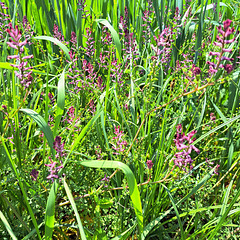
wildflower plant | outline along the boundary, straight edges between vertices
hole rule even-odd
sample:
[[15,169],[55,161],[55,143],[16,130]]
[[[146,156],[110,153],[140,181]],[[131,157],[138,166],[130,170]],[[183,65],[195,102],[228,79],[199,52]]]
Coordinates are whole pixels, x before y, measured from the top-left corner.
[[18,1],[12,6],[10,1],[0,2],[0,50],[1,54],[0,69],[0,195],[1,209],[0,239],[26,239],[66,239],[70,238],[93,239],[129,238],[140,239],[227,239],[231,236],[237,238],[239,234],[239,216],[238,201],[240,194],[238,177],[239,169],[239,85],[239,36],[238,27],[239,3],[232,1],[228,3],[192,1],[137,1],[63,1]]

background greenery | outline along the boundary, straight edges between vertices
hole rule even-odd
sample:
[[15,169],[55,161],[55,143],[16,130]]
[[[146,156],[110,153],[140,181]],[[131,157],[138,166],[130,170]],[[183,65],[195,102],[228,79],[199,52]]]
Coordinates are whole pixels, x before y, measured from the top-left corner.
[[[22,30],[22,42],[30,33],[29,43],[24,49],[24,55],[33,54],[34,58],[28,61],[33,68],[33,82],[27,90],[23,89],[11,66],[14,60],[8,60],[6,56],[17,54],[15,50],[8,47],[9,36],[2,24],[0,43],[0,104],[0,143],[0,235],[1,239],[52,239],[238,239],[240,214],[239,149],[239,62],[239,1],[153,1],[151,6],[150,1],[86,1],[81,11],[77,1],[46,0],[42,1],[10,1],[3,1],[9,9],[0,8],[1,12],[10,14],[11,22]],[[236,40],[228,47],[234,50],[227,56],[233,58],[234,69],[229,75],[221,67],[213,77],[209,76],[207,61],[211,59],[209,52],[219,51],[213,43],[217,40],[218,28],[227,19],[232,19]],[[194,169],[185,171],[174,166],[176,127],[181,123],[185,134],[197,130],[195,144],[201,154],[191,153]],[[61,180],[47,181],[49,158],[55,159],[54,141],[56,136],[60,136],[64,142],[64,155],[61,159],[64,167],[59,173]],[[168,66],[156,56],[154,49],[157,45],[156,39],[168,26],[172,32],[167,40],[171,47]],[[118,155],[114,154],[117,144],[115,129],[118,125],[123,133],[121,141],[127,141],[126,149]],[[78,92],[69,82],[78,72],[82,73]],[[201,69],[201,74],[192,79],[193,63]],[[33,181],[30,174],[33,169],[40,171],[37,180]],[[97,86],[94,74],[102,78],[102,88]],[[29,21],[30,31],[23,27],[23,16]],[[76,34],[77,45],[70,42],[73,30]],[[84,61],[91,64],[93,72],[84,69]],[[69,107],[74,107],[73,119],[69,117]],[[54,33],[54,24],[58,26],[59,40]],[[133,36],[129,54],[129,39],[127,33]],[[146,164],[151,159],[154,168],[149,169]],[[105,56],[105,66],[101,65],[101,55]],[[218,174],[214,174],[216,164],[220,164]],[[69,50],[75,53],[75,58],[71,59]],[[87,53],[91,47],[95,50],[92,55]],[[126,24],[124,33],[121,16]],[[105,175],[109,177],[109,181],[102,181]],[[206,158],[213,163],[212,167],[206,162]],[[53,99],[49,99],[49,93],[53,94]],[[148,22],[143,20],[146,13]],[[180,15],[176,16],[176,6]],[[150,37],[144,37],[146,31]]]

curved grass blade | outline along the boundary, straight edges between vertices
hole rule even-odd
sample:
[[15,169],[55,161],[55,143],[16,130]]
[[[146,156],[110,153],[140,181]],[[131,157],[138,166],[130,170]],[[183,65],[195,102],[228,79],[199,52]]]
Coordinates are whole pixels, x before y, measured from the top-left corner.
[[51,188],[47,202],[45,218],[45,239],[47,240],[51,240],[52,238],[53,231],[54,227],[55,215],[55,203],[58,186],[58,184],[55,180]]
[[208,239],[211,240],[215,238],[218,232],[222,226],[234,204],[239,200],[240,192],[240,187],[237,192],[234,193],[234,197],[231,201],[231,202],[227,208],[226,207],[226,203],[229,197],[229,193],[230,189],[232,186],[233,180],[232,180],[229,186],[225,195],[223,206],[223,208],[221,210],[221,215],[216,227],[215,228],[212,232]]
[[22,193],[24,199],[27,206],[27,208],[31,217],[31,219],[36,230],[38,237],[40,240],[42,239],[40,234],[36,219],[34,215],[33,211],[29,203],[28,198],[26,193],[22,182],[18,171],[14,162],[10,154],[4,141],[4,139],[0,134],[1,140],[1,142],[3,146],[7,157],[9,161],[10,166],[12,169],[15,175],[18,180],[18,183]]
[[54,130],[54,137],[56,136],[57,130],[59,126],[63,112],[64,112],[65,100],[65,69],[64,69],[61,75],[58,83],[57,103],[57,107],[55,123]]
[[64,52],[66,55],[69,61],[70,59],[71,61],[69,53],[70,51],[66,46],[57,39],[52,37],[46,36],[36,36],[38,37],[34,37],[34,39],[41,40],[51,41],[52,42],[59,46]]
[[21,111],[28,115],[37,123],[40,128],[41,132],[42,130],[47,140],[50,147],[51,151],[53,155],[54,158],[55,154],[55,151],[54,153],[53,145],[54,139],[53,134],[50,128],[43,118],[37,113],[34,111],[30,109],[20,109],[20,111]]
[[110,240],[126,240],[130,235],[136,226],[138,224],[134,224],[133,226],[128,229],[127,230],[116,237],[115,237]]
[[[102,112],[102,110],[100,110],[100,111],[96,113],[96,114],[88,123],[82,130],[81,132],[75,141],[71,148],[69,153],[67,157],[63,163],[63,166],[65,166],[69,158],[69,157],[75,148],[84,137],[87,132],[95,122],[101,114]],[[59,174],[61,174],[61,170],[60,169]]]
[[139,192],[135,177],[130,168],[125,164],[121,162],[117,161],[99,161],[93,160],[91,161],[83,161],[82,160],[81,165],[88,167],[99,168],[112,168],[116,169],[117,168],[122,170],[126,176],[130,192],[130,195],[137,219],[138,224],[139,228],[141,234],[143,230],[143,221],[142,206]]
[[176,214],[180,229],[181,233],[181,239],[185,240],[183,239],[185,239],[184,229],[183,231],[183,226],[178,210],[173,198],[168,188],[163,184],[161,185],[164,187],[168,194],[173,206],[174,210]]
[[[214,168],[202,179],[201,180],[189,193],[178,202],[177,201],[176,206],[180,205],[180,204],[186,200],[191,196],[197,192],[211,177],[213,172],[214,172],[215,168]],[[151,222],[145,227],[143,232],[142,237],[141,239],[143,240],[155,226],[159,224],[161,220],[171,212],[174,208],[172,206],[170,209],[166,211],[160,216]]]
[[235,121],[240,118],[240,115],[237,115],[237,116],[221,124],[208,132],[200,137],[195,141],[194,140],[194,144],[198,143],[199,142],[203,139],[210,135],[210,134],[215,132],[225,126]]
[[7,220],[1,211],[0,212],[0,218],[5,226],[9,234],[13,240],[17,240],[17,238],[13,232],[12,229],[9,224]]
[[86,236],[85,235],[83,227],[81,221],[80,216],[79,216],[75,202],[71,192],[65,180],[65,178],[63,181],[64,187],[68,197],[73,209],[78,223],[78,227],[80,232],[81,238],[83,240],[87,240]]
[[118,55],[117,53],[117,57],[120,61],[121,57],[121,45],[119,37],[116,31],[109,22],[105,19],[97,19],[96,22],[100,23],[107,27],[111,33],[112,36],[115,44],[116,46],[117,51]]

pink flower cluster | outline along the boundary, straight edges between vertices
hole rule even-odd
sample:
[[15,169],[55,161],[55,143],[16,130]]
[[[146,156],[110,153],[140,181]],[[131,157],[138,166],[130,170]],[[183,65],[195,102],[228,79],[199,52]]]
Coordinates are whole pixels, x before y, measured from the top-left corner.
[[12,64],[11,66],[18,68],[19,72],[15,71],[15,75],[20,79],[20,83],[23,85],[24,89],[28,88],[31,83],[33,79],[31,75],[32,71],[27,71],[33,67],[27,67],[28,63],[26,60],[34,57],[32,56],[34,55],[24,56],[23,55],[24,51],[24,47],[28,42],[27,38],[26,40],[25,38],[23,42],[21,41],[22,35],[21,31],[19,30],[17,25],[16,24],[15,29],[13,28],[11,23],[9,23],[9,27],[7,31],[11,37],[7,43],[10,47],[17,50],[19,54],[15,55],[11,55],[7,56],[8,60],[12,59],[16,59],[18,62],[18,64]]
[[120,130],[120,126],[116,127],[115,125],[115,130],[114,132],[116,136],[114,137],[113,138],[114,141],[115,139],[116,143],[112,148],[117,152],[115,152],[112,154],[118,155],[126,150],[122,147],[126,147],[127,146],[127,142],[122,140],[122,136],[124,135],[122,130],[121,132]]
[[[54,179],[58,179],[59,178],[58,174],[59,170],[63,168],[63,165],[61,159],[64,155],[64,143],[65,142],[61,143],[61,138],[60,136],[56,136],[55,140],[53,144],[53,147],[56,151],[56,158],[60,160],[59,161],[60,163],[53,161],[50,159],[51,164],[45,164],[45,166],[49,167],[49,171],[50,173],[47,177],[47,179],[51,179],[53,183],[54,181]],[[60,166],[57,166],[58,165]]]
[[220,64],[221,62],[226,60],[228,61],[232,61],[235,59],[224,56],[222,55],[225,53],[230,53],[234,50],[232,49],[228,49],[227,50],[226,45],[234,42],[235,41],[235,37],[229,40],[227,40],[227,37],[234,33],[235,29],[230,27],[232,20],[227,19],[227,20],[223,22],[223,30],[221,26],[218,26],[218,31],[219,35],[217,35],[217,42],[214,42],[214,45],[221,48],[221,51],[219,52],[210,52],[209,55],[212,56],[216,56],[217,64],[213,62],[207,61],[207,64],[209,64],[209,73],[212,75],[216,73],[219,67],[222,68],[224,68],[227,73],[230,74],[234,67],[232,64]]
[[196,139],[192,137],[196,134],[196,130],[193,131],[185,135],[185,133],[182,133],[182,126],[180,123],[177,127],[177,130],[176,139],[174,139],[175,144],[178,151],[175,155],[173,159],[174,160],[174,164],[185,171],[186,171],[186,167],[190,167],[190,171],[193,167],[192,165],[193,161],[190,155],[193,149],[196,153],[200,154],[200,150],[193,145],[193,143],[195,140]]

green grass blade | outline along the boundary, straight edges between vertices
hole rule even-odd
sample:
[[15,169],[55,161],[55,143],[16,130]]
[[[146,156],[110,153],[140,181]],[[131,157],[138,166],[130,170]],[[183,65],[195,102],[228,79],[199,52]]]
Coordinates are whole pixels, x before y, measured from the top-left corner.
[[126,240],[130,235],[136,226],[138,224],[134,224],[133,226],[128,229],[127,230],[116,237],[115,237],[110,240]]
[[55,215],[55,203],[58,186],[58,184],[55,180],[51,188],[47,202],[45,218],[45,239],[47,240],[51,240],[52,238],[53,231],[54,227]]
[[63,181],[64,187],[68,197],[73,209],[78,223],[78,227],[80,232],[81,238],[82,240],[86,240],[86,238],[83,227],[81,221],[80,216],[79,216],[75,202],[71,192],[65,180],[65,178]]
[[50,128],[44,119],[39,114],[34,111],[30,109],[20,109],[20,111],[21,111],[28,115],[37,123],[40,128],[40,129],[44,134],[48,142],[50,148],[53,155],[54,157],[55,155],[55,151],[54,153],[53,145],[54,139],[53,134]]
[[105,19],[97,19],[96,22],[100,23],[107,27],[111,33],[113,39],[116,46],[117,52],[117,57],[120,61],[121,57],[121,45],[119,37],[116,31],[109,22]]
[[[183,202],[187,200],[187,199],[198,191],[211,177],[213,172],[214,172],[215,168],[214,168],[202,179],[201,180],[188,194],[179,201],[176,204],[176,206],[180,205]],[[172,211],[173,207],[163,213],[162,215],[151,222],[145,227],[142,236],[142,240],[145,239],[145,238],[154,227],[166,216]]]
[[66,46],[57,39],[52,37],[46,36],[36,36],[38,37],[34,37],[34,39],[41,40],[51,41],[52,42],[59,46],[64,52],[66,55],[69,61],[70,59],[71,61],[69,53],[70,51]]
[[168,194],[173,206],[174,210],[176,214],[177,218],[181,233],[181,239],[184,240],[185,238],[184,229],[183,231],[183,226],[178,210],[173,198],[168,188],[163,184],[161,185],[164,187]]
[[57,102],[57,108],[55,121],[54,132],[53,134],[55,138],[57,131],[57,130],[59,126],[64,110],[65,102],[65,71],[64,69],[60,77],[58,84]]
[[[239,201],[240,191],[240,187],[237,192],[234,194],[234,198],[231,201],[231,202],[227,208],[227,210],[225,206],[224,207],[221,211],[222,215],[217,225],[211,234],[208,239],[210,240],[215,239],[217,233],[220,229],[224,223],[224,222],[226,219],[230,211],[235,203],[235,202]],[[228,200],[228,195],[225,195],[224,203],[225,205],[227,198]],[[230,190],[229,188],[228,191]]]
[[131,198],[134,209],[137,219],[140,232],[141,234],[143,230],[143,221],[142,206],[139,192],[135,177],[130,168],[125,164],[121,162],[117,161],[96,161],[92,160],[94,161],[83,161],[82,160],[81,165],[88,167],[99,168],[106,168],[121,169],[124,173],[126,175],[129,188],[130,192],[130,198]]
[[[102,110],[101,110],[95,115],[94,116],[82,130],[78,137],[77,138],[72,146],[68,155],[63,164],[63,166],[65,166],[69,158],[69,157],[75,148],[84,137],[88,131],[89,131],[91,127],[96,121],[101,114],[102,112]],[[61,174],[61,171],[58,173]]]
[[12,229],[9,224],[7,220],[3,214],[1,210],[0,213],[0,218],[5,226],[8,232],[13,240],[17,240],[17,238],[13,232]]
[[235,121],[240,118],[240,115],[235,116],[237,117],[232,118],[226,122],[225,122],[222,124],[221,124],[208,132],[200,137],[195,141],[194,140],[194,144],[198,143],[199,142],[203,139],[210,135],[210,134],[215,132],[225,126],[226,126],[231,123]]

